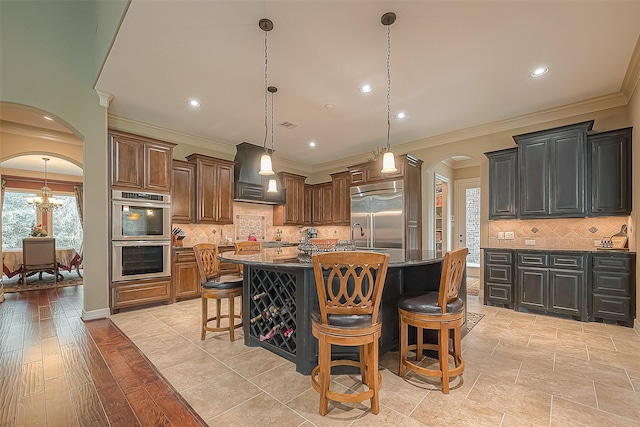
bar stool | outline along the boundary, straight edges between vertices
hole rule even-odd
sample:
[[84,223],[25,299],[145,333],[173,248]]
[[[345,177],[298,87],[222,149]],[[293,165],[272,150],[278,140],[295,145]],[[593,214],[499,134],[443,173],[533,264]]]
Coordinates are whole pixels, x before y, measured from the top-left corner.
[[[443,261],[439,292],[417,293],[408,293],[401,296],[398,301],[399,322],[399,376],[404,377],[407,368],[421,375],[440,377],[443,393],[448,394],[450,377],[461,375],[464,370],[464,361],[461,355],[461,326],[463,322],[464,303],[458,296],[465,268],[468,249],[463,248],[446,253]],[[437,351],[439,356],[439,369],[430,369],[417,365],[422,360],[424,349]],[[423,329],[438,330],[438,344],[423,344]],[[417,329],[417,344],[408,346],[408,328],[409,324]],[[408,359],[407,354],[408,350],[416,350],[416,362]],[[455,368],[449,369],[449,357],[450,353],[454,357]],[[452,333],[452,350],[449,349],[449,343],[450,333]]]
[[[328,413],[328,400],[343,402],[359,402],[370,398],[372,414],[379,414],[379,391],[382,380],[378,370],[378,342],[381,335],[382,318],[379,308],[389,260],[389,254],[365,252],[330,252],[312,255],[319,307],[312,311],[312,333],[318,340],[318,365],[312,370],[311,377],[312,386],[320,395],[319,413],[324,416]],[[368,386],[367,391],[351,394],[341,393],[330,390],[330,380],[331,368],[340,365],[360,367],[362,383]],[[331,345],[359,347],[359,361],[347,360],[331,360]]]
[[[242,296],[243,284],[243,280],[241,276],[237,275],[227,275],[220,277],[219,272],[218,248],[217,245],[206,243],[201,243],[194,246],[194,250],[201,280],[201,299],[202,303],[201,340],[205,340],[206,332],[212,332],[229,331],[230,340],[234,342],[234,330],[242,326],[242,314],[235,315],[235,297]],[[213,298],[216,302],[216,315],[208,318],[208,300]],[[221,305],[222,299],[228,299],[228,314],[222,314]],[[228,326],[222,327],[220,320],[225,318],[230,320]],[[215,321],[215,327],[208,325],[211,321]],[[235,323],[235,319],[241,319],[240,323]]]

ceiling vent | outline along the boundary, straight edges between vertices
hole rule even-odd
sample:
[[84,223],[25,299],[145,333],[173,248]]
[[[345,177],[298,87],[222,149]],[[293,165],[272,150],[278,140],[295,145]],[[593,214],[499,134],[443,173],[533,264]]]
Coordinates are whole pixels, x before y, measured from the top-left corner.
[[298,125],[294,123],[286,121],[279,123],[279,126],[281,126],[287,129],[293,129],[297,127],[298,127]]

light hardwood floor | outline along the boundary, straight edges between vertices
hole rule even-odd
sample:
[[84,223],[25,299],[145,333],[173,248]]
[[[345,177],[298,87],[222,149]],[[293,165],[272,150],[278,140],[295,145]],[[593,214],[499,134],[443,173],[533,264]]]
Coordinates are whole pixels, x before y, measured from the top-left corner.
[[[480,297],[469,297],[468,310],[486,315],[462,341],[466,368],[464,375],[454,381],[449,395],[442,394],[436,381],[426,381],[411,373],[405,380],[397,376],[397,352],[388,353],[382,359],[381,413],[377,416],[370,413],[368,402],[350,405],[330,403],[330,412],[325,418],[318,415],[318,395],[311,387],[309,377],[296,373],[293,364],[263,349],[245,347],[241,337],[231,344],[227,334],[207,334],[206,341],[200,341],[199,331],[200,301],[192,300],[169,305],[121,312],[111,318],[209,426],[311,426],[403,425],[408,426],[640,426],[640,336],[632,329],[609,324],[587,323],[482,306]],[[46,414],[41,425],[60,425],[56,420],[77,420],[67,425],[94,425],[101,392],[91,393],[92,386],[99,390],[102,381],[89,366],[84,348],[89,347],[96,360],[99,351],[106,365],[101,373],[130,379],[118,387],[126,398],[132,389],[146,390],[146,402],[156,400],[166,389],[159,392],[149,383],[150,374],[131,346],[118,350],[119,362],[109,366],[108,356],[116,350],[105,347],[120,334],[105,321],[95,328],[105,330],[100,339],[95,338],[93,322],[84,323],[79,320],[81,298],[62,295],[52,298],[17,298],[8,293],[8,299],[0,309],[0,426],[28,425],[37,412]],[[138,412],[146,406],[120,400],[114,406],[122,413],[132,413],[140,425],[145,425],[165,408]],[[360,387],[357,377],[342,375],[332,377],[333,387],[345,390]],[[103,404],[106,420],[112,425],[132,425],[109,416],[110,408]],[[51,351],[55,339],[61,353]],[[138,360],[140,364],[128,365],[130,358]],[[75,345],[77,335],[86,337]],[[56,397],[66,405],[51,402]],[[76,418],[66,418],[72,410]]]

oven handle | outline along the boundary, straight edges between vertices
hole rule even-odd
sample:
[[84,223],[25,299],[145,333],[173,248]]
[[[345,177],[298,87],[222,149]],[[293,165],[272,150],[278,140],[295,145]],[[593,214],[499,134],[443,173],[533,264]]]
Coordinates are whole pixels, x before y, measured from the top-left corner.
[[139,201],[131,200],[127,201],[121,200],[113,200],[112,202],[114,206],[130,206],[148,208],[153,208],[170,209],[171,205],[163,202],[157,202]]
[[114,247],[138,246],[156,246],[160,245],[165,246],[171,246],[171,240],[156,241],[142,240],[133,241],[129,240],[127,241],[112,241]]

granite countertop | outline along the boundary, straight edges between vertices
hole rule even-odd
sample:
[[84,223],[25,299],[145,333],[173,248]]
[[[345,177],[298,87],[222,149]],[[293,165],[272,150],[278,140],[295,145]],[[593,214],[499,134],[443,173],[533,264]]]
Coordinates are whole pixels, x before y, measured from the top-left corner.
[[[272,266],[276,265],[285,267],[312,268],[312,264],[308,262],[302,262],[297,258],[301,253],[296,247],[284,247],[282,248],[267,248],[259,253],[246,255],[238,255],[229,252],[221,253],[219,257],[221,261],[260,266]],[[435,251],[424,251],[420,260],[405,260],[403,256],[391,254],[390,267],[397,267],[428,264],[442,261],[443,256],[436,256]],[[384,249],[376,249],[375,252],[380,252],[384,253]]]
[[554,252],[565,253],[569,252],[576,253],[628,253],[635,254],[637,250],[630,250],[627,248],[622,249],[606,248],[599,248],[595,247],[592,249],[573,249],[569,248],[565,249],[557,248],[543,248],[531,246],[524,246],[522,247],[481,247],[481,249],[496,250],[511,250],[524,251],[547,252]]

